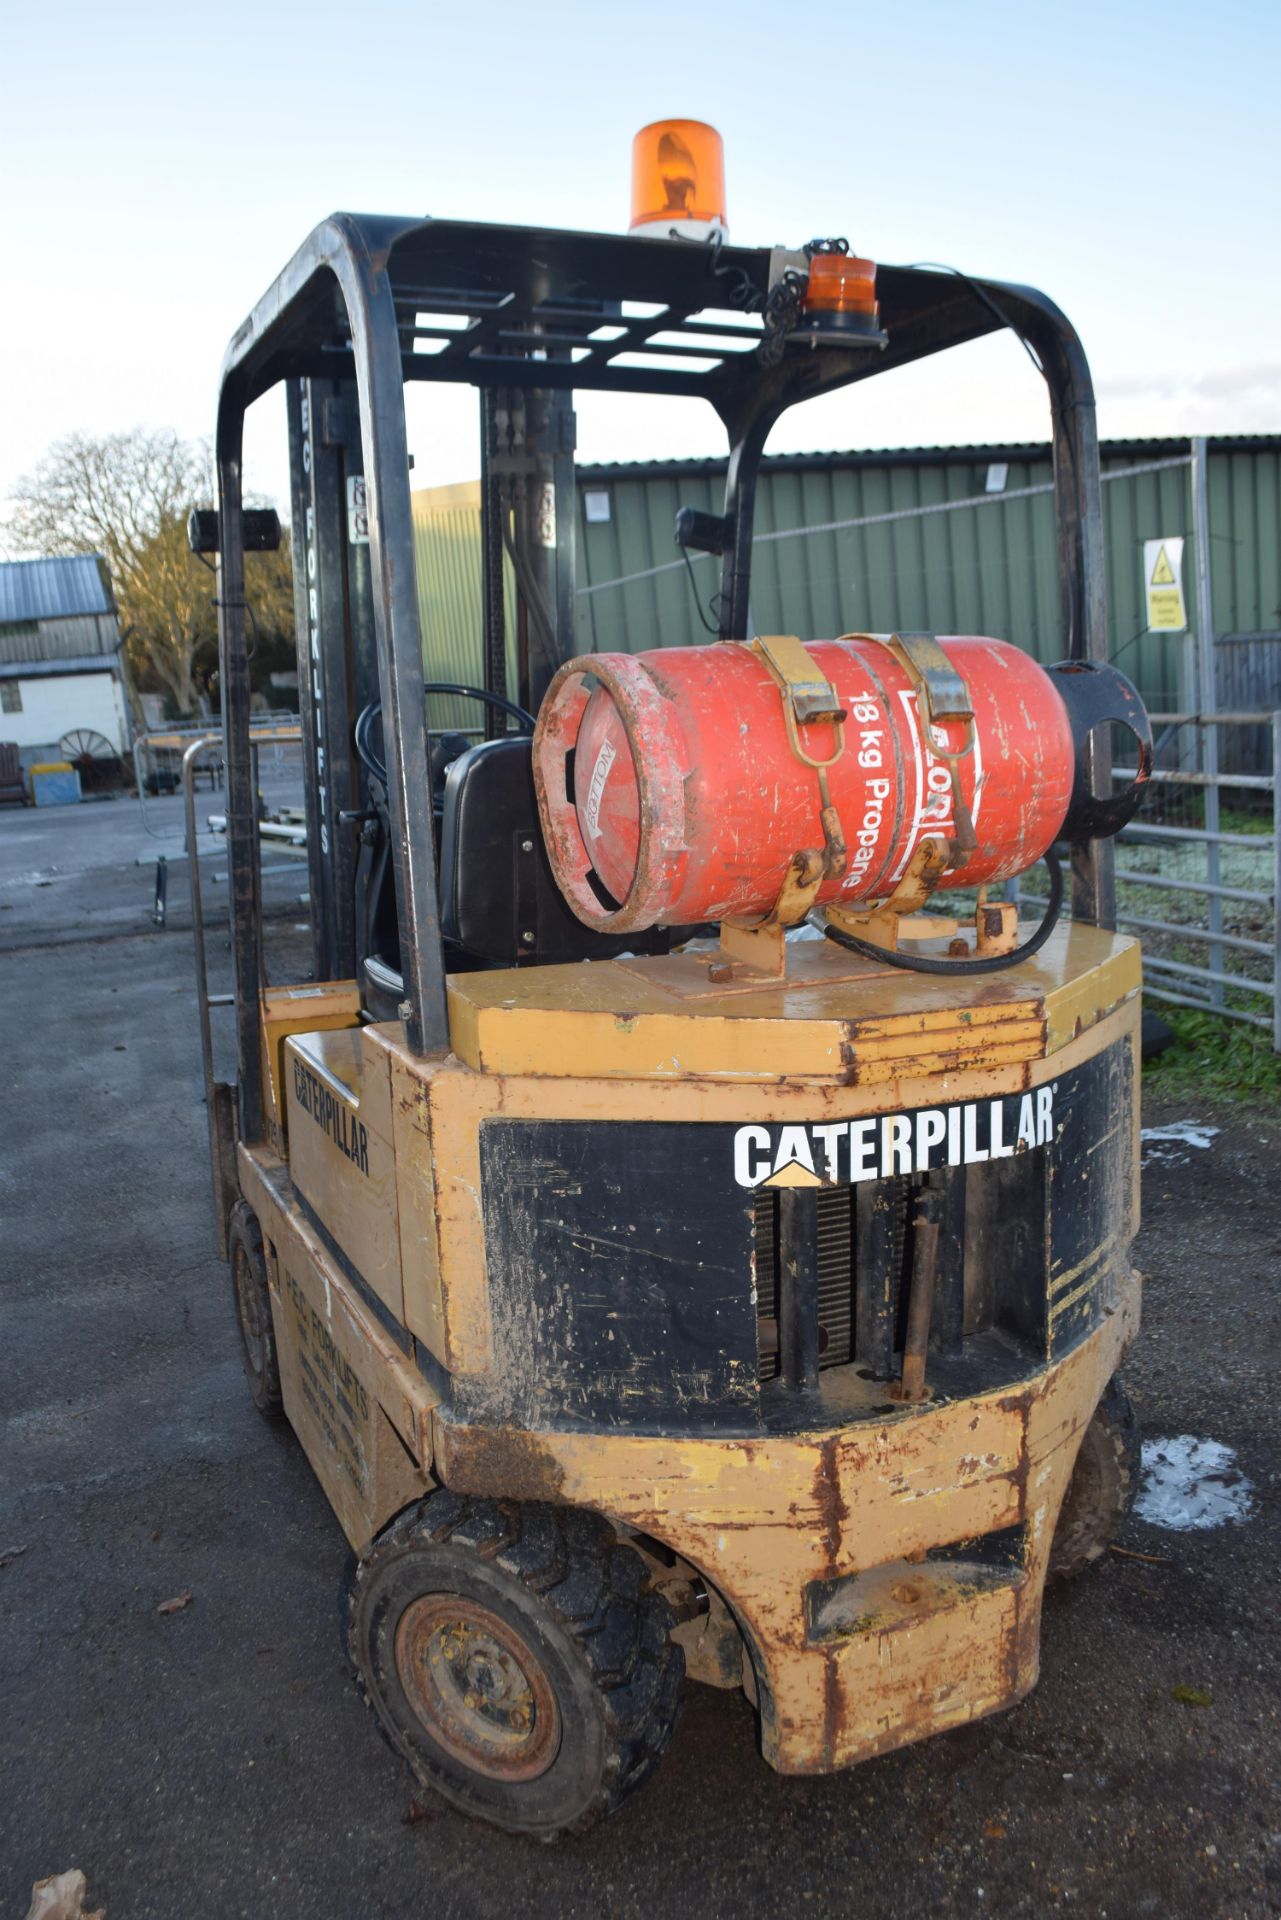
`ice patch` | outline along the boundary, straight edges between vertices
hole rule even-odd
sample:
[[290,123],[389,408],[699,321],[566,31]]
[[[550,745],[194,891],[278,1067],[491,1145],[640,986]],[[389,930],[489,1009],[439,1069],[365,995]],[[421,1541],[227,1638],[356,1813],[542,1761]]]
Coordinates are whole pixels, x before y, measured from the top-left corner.
[[1231,1522],[1239,1524],[1250,1518],[1256,1508],[1252,1485],[1237,1466],[1234,1449],[1213,1440],[1186,1435],[1143,1442],[1142,1453],[1142,1485],[1133,1509],[1136,1516],[1164,1529],[1176,1531],[1212,1529]]
[[1163,1127],[1142,1129],[1140,1135],[1144,1159],[1151,1161],[1161,1161],[1176,1164],[1186,1163],[1190,1156],[1182,1148],[1193,1147],[1205,1150],[1220,1131],[1218,1127],[1190,1120],[1182,1120]]

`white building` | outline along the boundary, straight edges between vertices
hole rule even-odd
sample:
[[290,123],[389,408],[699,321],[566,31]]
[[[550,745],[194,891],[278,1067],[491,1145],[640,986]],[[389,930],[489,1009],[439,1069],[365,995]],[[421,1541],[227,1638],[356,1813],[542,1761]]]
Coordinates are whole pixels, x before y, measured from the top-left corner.
[[121,654],[122,638],[103,560],[97,554],[0,563],[0,741],[18,744],[24,769],[37,762],[57,759],[60,739],[72,732],[100,734],[123,756],[130,748],[129,717]]

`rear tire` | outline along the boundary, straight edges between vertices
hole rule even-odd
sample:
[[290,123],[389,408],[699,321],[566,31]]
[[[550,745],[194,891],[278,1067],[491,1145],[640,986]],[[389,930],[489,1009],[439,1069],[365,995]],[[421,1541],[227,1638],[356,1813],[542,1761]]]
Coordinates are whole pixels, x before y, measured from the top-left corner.
[[651,1773],[671,1739],[685,1657],[669,1637],[674,1619],[664,1598],[648,1588],[645,1562],[597,1514],[545,1505],[463,1498],[441,1489],[397,1518],[350,1574],[346,1600],[348,1651],[357,1685],[389,1741],[421,1780],[462,1812],[506,1830],[549,1841],[583,1831],[616,1809]]
[[1109,1548],[1138,1491],[1141,1463],[1141,1446],[1137,1419],[1118,1378],[1112,1378],[1086,1430],[1058,1519],[1050,1555],[1049,1576],[1058,1579],[1071,1578],[1100,1557]]
[[283,1407],[279,1369],[261,1229],[253,1211],[242,1199],[233,1207],[229,1222],[228,1251],[237,1324],[240,1336],[244,1369],[253,1403],[266,1418],[279,1417]]

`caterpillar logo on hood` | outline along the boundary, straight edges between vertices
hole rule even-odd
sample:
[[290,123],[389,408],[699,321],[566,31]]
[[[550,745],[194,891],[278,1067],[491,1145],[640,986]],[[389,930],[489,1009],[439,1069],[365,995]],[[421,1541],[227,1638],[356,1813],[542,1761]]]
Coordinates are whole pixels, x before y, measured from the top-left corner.
[[1046,1146],[1053,1138],[1056,1083],[1003,1099],[812,1125],[744,1125],[734,1135],[734,1176],[738,1185],[745,1188],[842,1186],[904,1174],[923,1173],[937,1167],[977,1164]]

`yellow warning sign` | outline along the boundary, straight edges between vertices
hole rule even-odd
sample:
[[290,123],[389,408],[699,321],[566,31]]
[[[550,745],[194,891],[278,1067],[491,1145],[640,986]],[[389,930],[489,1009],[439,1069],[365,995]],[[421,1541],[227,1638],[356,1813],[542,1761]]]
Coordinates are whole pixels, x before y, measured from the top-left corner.
[[1144,542],[1144,581],[1148,627],[1152,631],[1179,632],[1186,630],[1187,623],[1181,576],[1184,539],[1180,536],[1170,536]]

